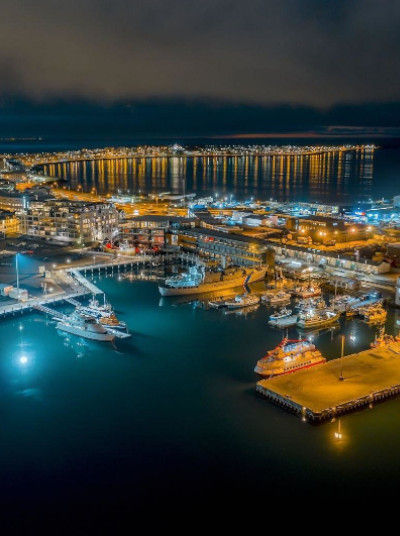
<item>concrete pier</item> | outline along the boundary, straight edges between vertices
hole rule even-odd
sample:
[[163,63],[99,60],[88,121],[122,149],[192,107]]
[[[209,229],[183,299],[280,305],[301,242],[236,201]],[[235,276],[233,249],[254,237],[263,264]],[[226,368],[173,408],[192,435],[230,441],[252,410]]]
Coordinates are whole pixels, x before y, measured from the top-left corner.
[[[293,373],[259,381],[256,387],[257,392],[286,409],[303,417],[312,422],[319,422],[372,405],[375,402],[381,401],[400,393],[400,343],[395,343],[389,346],[372,349],[329,361],[309,369],[304,369]],[[343,380],[339,379],[342,374]]]

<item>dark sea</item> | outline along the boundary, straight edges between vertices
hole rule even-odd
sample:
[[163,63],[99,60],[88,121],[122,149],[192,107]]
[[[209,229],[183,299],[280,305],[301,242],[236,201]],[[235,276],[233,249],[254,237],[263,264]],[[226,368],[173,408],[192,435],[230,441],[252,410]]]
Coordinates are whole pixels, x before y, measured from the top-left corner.
[[[1,356],[0,483],[4,533],[39,534],[38,523],[52,523],[54,534],[108,534],[162,531],[181,528],[190,533],[197,528],[226,530],[230,523],[245,519],[248,532],[274,530],[271,526],[277,519],[286,526],[307,519],[312,523],[317,510],[334,520],[355,503],[355,498],[374,509],[379,501],[397,496],[400,474],[400,399],[396,399],[339,419],[343,440],[335,439],[339,421],[313,426],[256,396],[254,363],[281,340],[282,333],[267,326],[268,310],[264,305],[246,315],[229,314],[173,299],[160,299],[156,283],[101,276],[94,279],[132,331],[132,338],[112,344],[91,342],[57,332],[54,322],[37,312],[4,320],[0,322]],[[361,172],[359,164],[351,160],[349,167],[359,171],[346,179],[351,192],[341,185],[342,200],[358,195],[391,196],[396,195],[400,161],[398,149],[382,148]],[[338,328],[314,333],[314,341],[328,359],[340,354],[340,334],[346,334],[346,354],[367,348],[377,332],[356,319],[342,321]],[[251,172],[245,187],[242,172],[234,179],[229,171],[225,191],[237,195],[281,195],[280,190],[273,190],[267,175],[255,187]],[[315,190],[308,179],[298,190],[304,199],[333,201],[338,190],[337,177],[331,175]],[[387,332],[397,332],[398,310],[388,312]],[[80,163],[76,175],[64,178],[72,183],[79,178]],[[133,191],[134,177],[128,177],[129,189]],[[289,179],[289,192],[298,181]],[[218,169],[216,183],[223,187]],[[204,181],[204,191],[208,190],[208,174]],[[128,530],[120,527],[122,522],[128,523]],[[295,328],[288,335],[299,336]]]

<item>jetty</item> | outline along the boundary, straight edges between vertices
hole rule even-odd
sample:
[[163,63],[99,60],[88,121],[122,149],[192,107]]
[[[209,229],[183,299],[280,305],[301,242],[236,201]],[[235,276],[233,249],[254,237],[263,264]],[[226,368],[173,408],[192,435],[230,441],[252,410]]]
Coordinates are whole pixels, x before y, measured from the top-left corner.
[[310,422],[321,422],[366,407],[370,407],[375,403],[400,394],[400,343],[395,343],[390,344],[331,360],[311,368],[297,371],[293,373],[259,381],[256,386],[257,392],[276,404],[302,417]]

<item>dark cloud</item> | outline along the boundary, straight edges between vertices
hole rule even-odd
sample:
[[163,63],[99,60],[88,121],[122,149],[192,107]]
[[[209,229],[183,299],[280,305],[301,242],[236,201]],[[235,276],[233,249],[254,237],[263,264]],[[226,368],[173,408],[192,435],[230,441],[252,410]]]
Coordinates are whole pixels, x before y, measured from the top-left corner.
[[78,96],[93,99],[133,99],[155,97],[194,97],[269,104],[285,102],[324,106],[339,102],[392,101],[398,99],[400,84],[400,43],[398,35],[400,24],[400,4],[394,1],[350,0],[253,0],[249,2],[234,0],[179,1],[175,0],[72,0],[68,2],[55,0],[3,0],[0,27],[0,93],[19,93],[35,98]]

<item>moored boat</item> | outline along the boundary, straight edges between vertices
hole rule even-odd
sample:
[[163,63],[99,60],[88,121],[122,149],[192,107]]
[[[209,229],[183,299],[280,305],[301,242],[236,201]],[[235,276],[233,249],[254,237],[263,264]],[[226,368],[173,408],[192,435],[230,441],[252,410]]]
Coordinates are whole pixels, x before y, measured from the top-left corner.
[[285,337],[278,346],[272,350],[268,351],[266,355],[258,361],[254,370],[258,374],[264,377],[271,377],[291,373],[301,369],[308,368],[312,366],[324,363],[326,360],[314,344],[306,340],[291,340]]
[[98,341],[109,342],[114,340],[115,336],[107,331],[105,327],[92,316],[88,316],[76,310],[68,317],[58,322],[56,326],[59,330],[85,338]]
[[327,326],[337,321],[341,313],[337,313],[329,309],[327,309],[323,311],[318,311],[314,310],[304,311],[300,312],[299,317],[297,322],[297,326],[302,329],[313,329]]
[[158,286],[161,296],[171,296],[197,294],[213,292],[243,286],[250,283],[262,280],[264,279],[267,271],[267,266],[260,266],[248,268],[238,268],[216,273],[208,274],[193,265],[188,272],[170,278],[166,278],[163,284]]
[[259,296],[248,294],[244,294],[246,295],[237,295],[233,300],[229,300],[225,302],[225,306],[229,309],[236,309],[250,306],[258,304],[260,300]]

